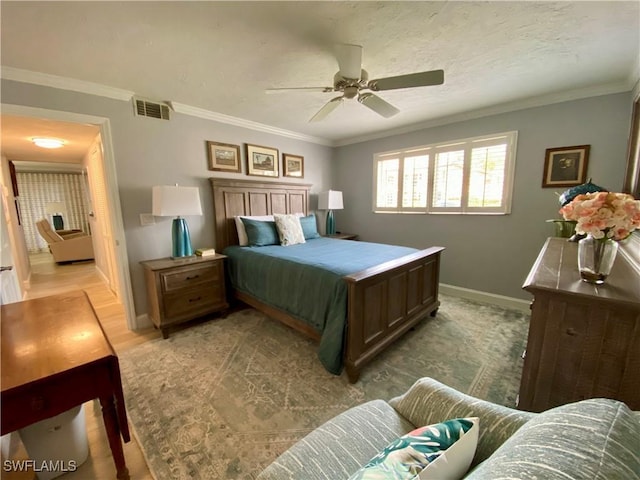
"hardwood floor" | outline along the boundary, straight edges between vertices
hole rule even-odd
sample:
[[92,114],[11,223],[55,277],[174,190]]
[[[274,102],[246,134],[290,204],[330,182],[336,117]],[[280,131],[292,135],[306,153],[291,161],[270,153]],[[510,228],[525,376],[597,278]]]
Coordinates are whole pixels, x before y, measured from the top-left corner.
[[[128,331],[123,307],[96,271],[94,262],[82,262],[64,265],[56,265],[48,252],[30,256],[32,269],[31,286],[26,299],[42,297],[77,289],[85,290],[112,345],[118,353],[144,342],[161,337],[160,331],[153,329],[138,332]],[[84,404],[89,446],[89,458],[74,472],[65,473],[61,479],[68,480],[115,479],[115,468],[104,428],[99,402],[93,401]],[[132,430],[132,441],[124,445],[124,452],[131,480],[153,480]],[[9,459],[24,459],[29,458],[17,435],[12,435]],[[36,478],[35,472],[7,472],[2,467],[1,480],[31,480]]]

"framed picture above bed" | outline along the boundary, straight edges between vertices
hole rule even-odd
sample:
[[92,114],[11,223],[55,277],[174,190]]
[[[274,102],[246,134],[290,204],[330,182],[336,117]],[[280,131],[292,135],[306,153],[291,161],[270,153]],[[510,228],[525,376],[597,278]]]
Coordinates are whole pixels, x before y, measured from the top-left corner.
[[304,157],[297,155],[283,153],[283,175],[286,177],[291,177],[304,178]]
[[274,177],[279,177],[279,153],[278,149],[269,147],[249,144],[246,144],[247,170],[247,175]]
[[237,145],[215,142],[211,141],[207,141],[208,163],[208,169],[214,171],[221,171],[226,172],[241,173],[241,168],[240,147]]

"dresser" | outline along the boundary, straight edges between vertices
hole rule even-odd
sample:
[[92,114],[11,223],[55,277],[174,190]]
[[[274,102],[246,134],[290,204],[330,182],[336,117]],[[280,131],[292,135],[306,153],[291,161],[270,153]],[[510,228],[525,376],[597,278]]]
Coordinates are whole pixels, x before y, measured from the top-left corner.
[[168,258],[145,261],[140,263],[144,267],[147,295],[148,314],[155,326],[162,331],[163,338],[168,338],[168,328],[174,325],[212,313],[225,311],[229,306],[226,295],[224,268],[225,255],[216,254],[211,256],[198,256],[172,259]]
[[640,410],[640,267],[624,248],[619,251],[611,273],[603,286],[581,282],[577,264],[577,243],[561,238],[548,238],[522,287],[533,295],[530,324],[517,408],[535,412],[587,398],[604,397],[624,401],[631,409]]

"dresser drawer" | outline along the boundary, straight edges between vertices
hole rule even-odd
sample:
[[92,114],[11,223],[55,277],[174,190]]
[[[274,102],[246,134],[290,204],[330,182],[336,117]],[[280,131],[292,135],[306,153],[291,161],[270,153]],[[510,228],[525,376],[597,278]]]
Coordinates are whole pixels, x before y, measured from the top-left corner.
[[165,294],[164,299],[165,318],[173,320],[186,315],[190,315],[216,308],[225,303],[225,298],[221,289],[201,288],[192,288],[194,289],[184,290],[171,294]]
[[175,269],[169,272],[161,273],[160,277],[163,291],[167,293],[173,291],[191,288],[198,285],[207,283],[208,284],[219,282],[221,279],[220,269],[217,263],[201,266],[196,268],[192,267],[186,267],[179,269]]

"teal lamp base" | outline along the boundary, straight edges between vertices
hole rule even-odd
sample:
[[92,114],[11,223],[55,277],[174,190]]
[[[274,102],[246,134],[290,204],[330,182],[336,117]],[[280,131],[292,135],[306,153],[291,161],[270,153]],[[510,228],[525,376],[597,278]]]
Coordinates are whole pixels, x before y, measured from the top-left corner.
[[329,210],[327,214],[326,221],[326,235],[335,235],[336,232],[335,227],[335,222],[334,215],[332,210]]
[[188,227],[185,219],[178,217],[173,220],[172,229],[172,258],[184,257],[193,255],[193,251],[190,238]]

